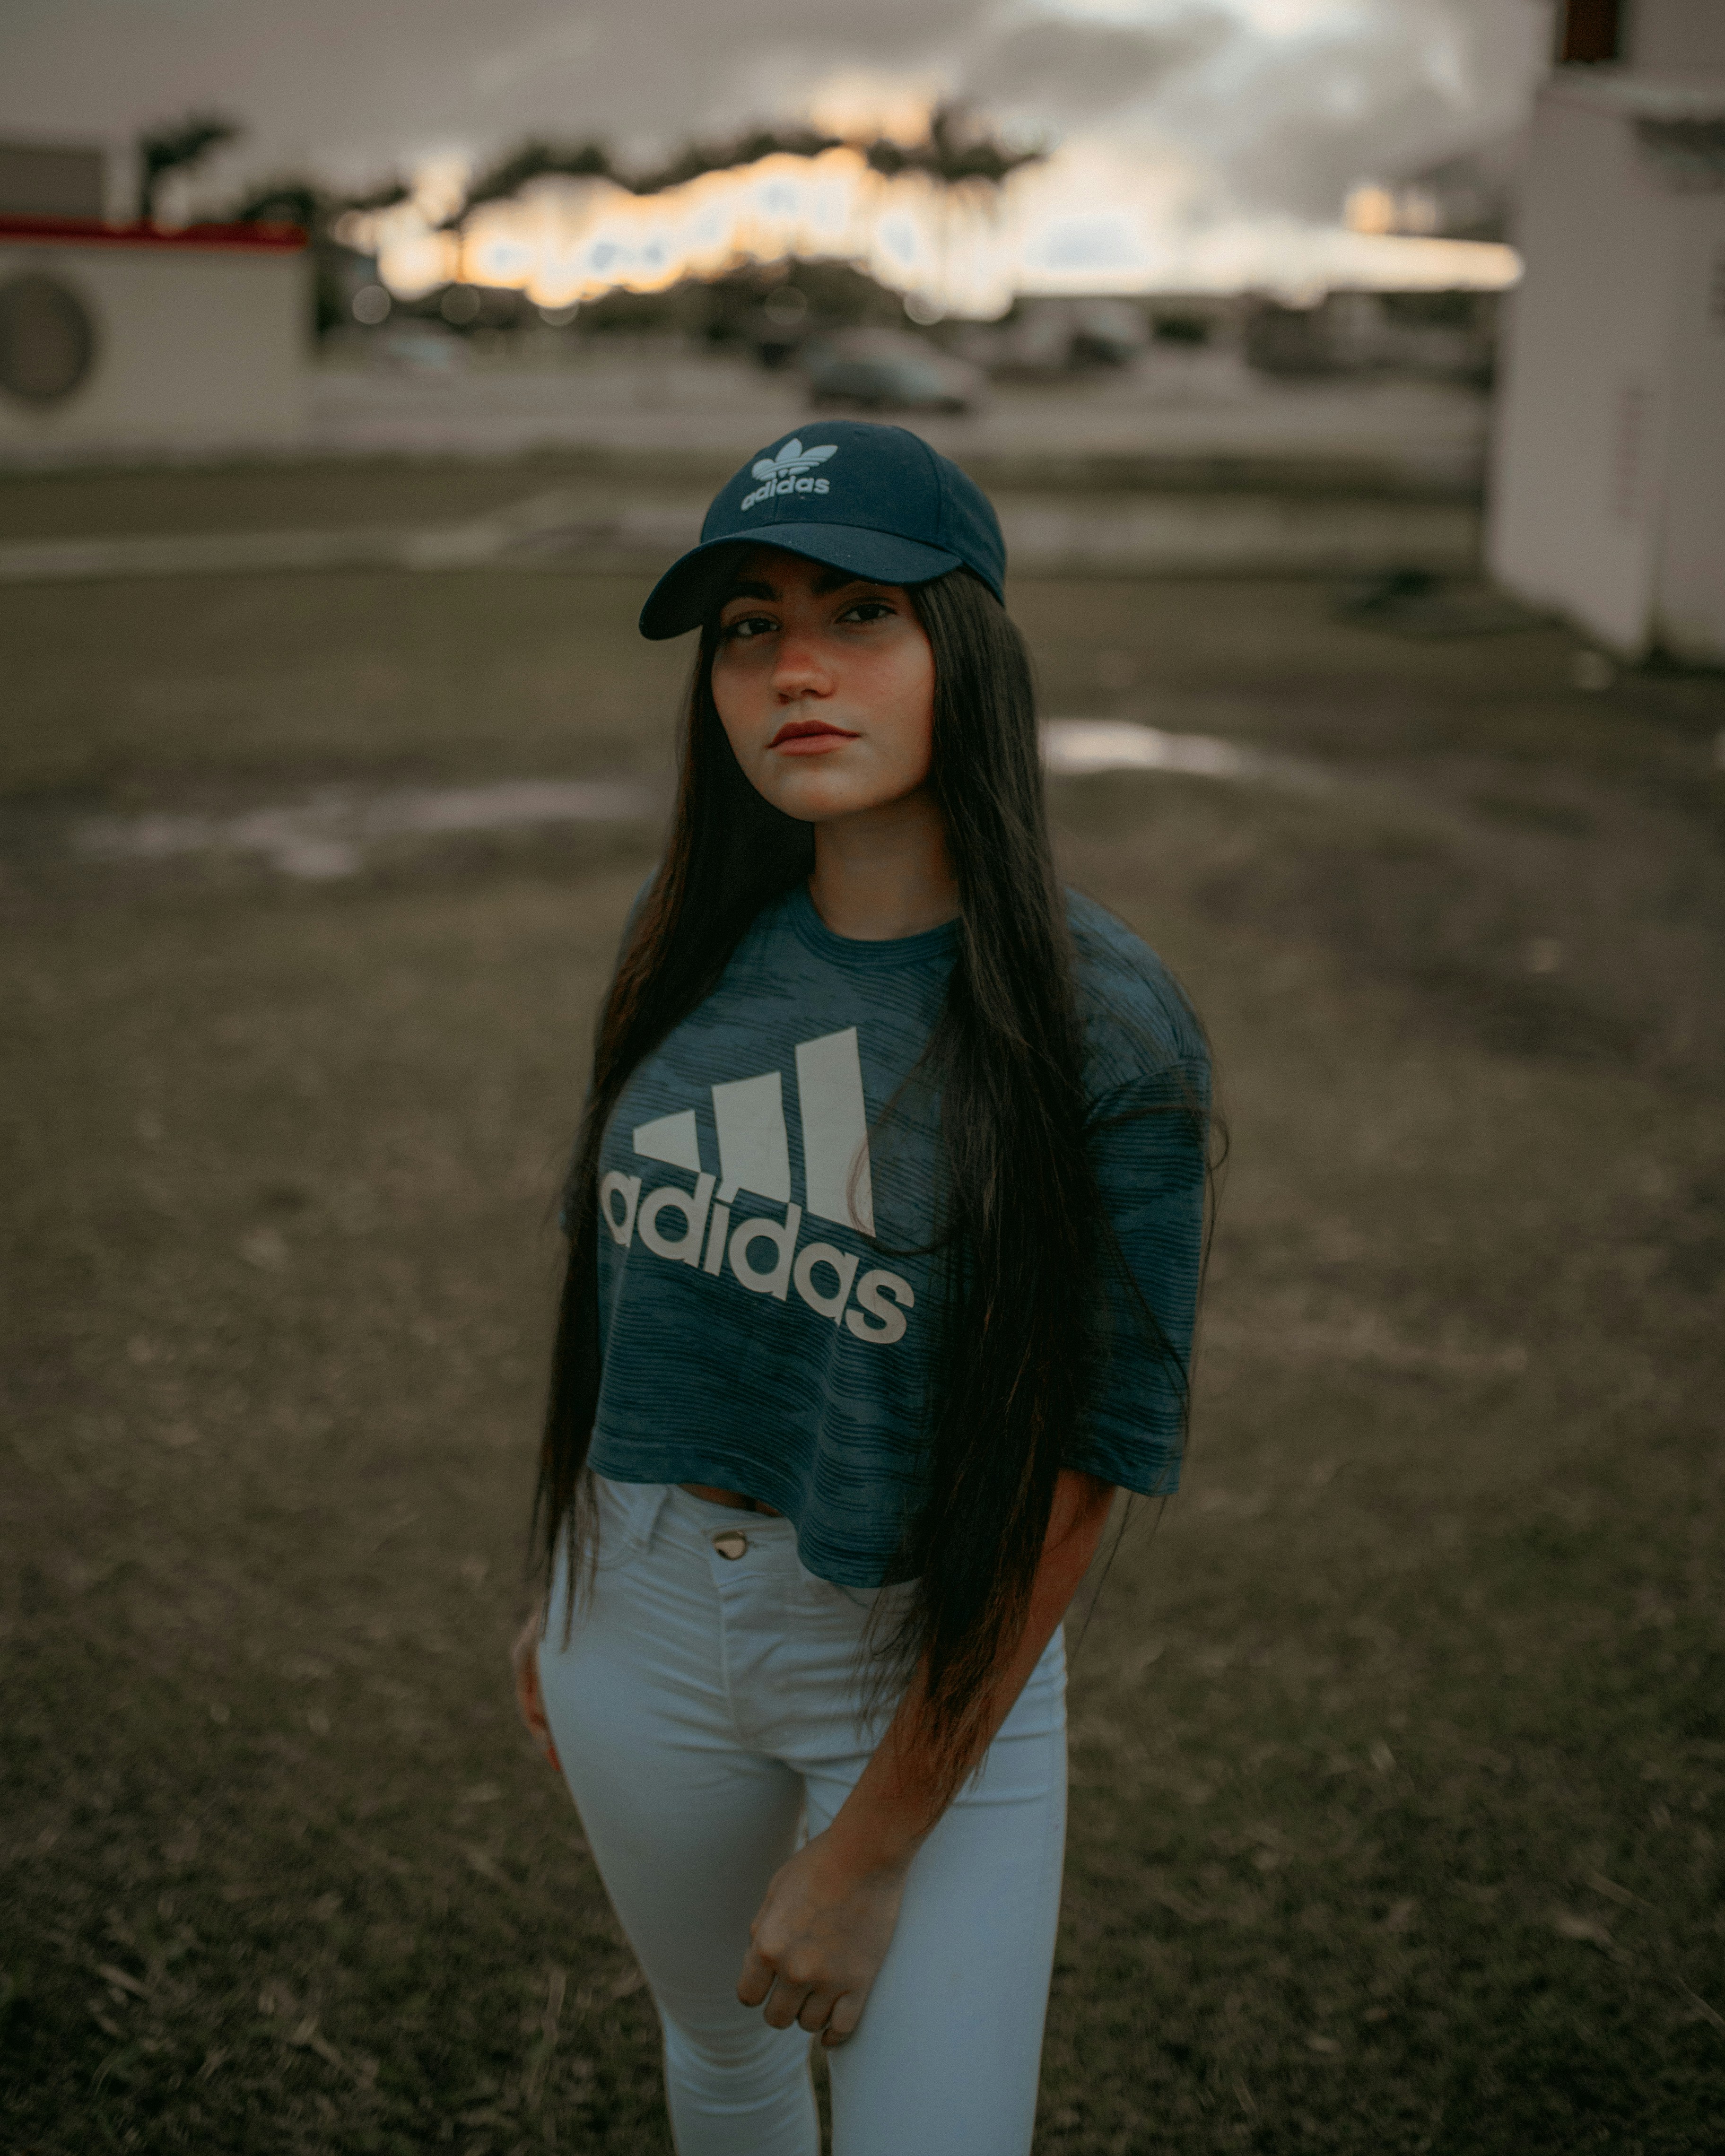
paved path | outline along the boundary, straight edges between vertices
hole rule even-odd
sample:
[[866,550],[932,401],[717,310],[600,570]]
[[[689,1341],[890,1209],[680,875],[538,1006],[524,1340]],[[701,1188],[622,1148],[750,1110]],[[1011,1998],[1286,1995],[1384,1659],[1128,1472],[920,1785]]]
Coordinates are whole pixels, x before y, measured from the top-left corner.
[[[1019,573],[1358,573],[1392,567],[1464,574],[1477,563],[1479,514],[1469,503],[1222,493],[997,496],[1013,568]],[[578,488],[536,493],[481,518],[416,526],[362,526],[326,529],[187,532],[15,542],[0,546],[0,584],[380,568],[411,572],[654,567],[668,562],[698,537],[703,498],[603,505]]]
[[[955,415],[893,415],[967,464],[1137,458],[1206,468],[1233,462],[1266,470],[1307,467],[1339,475],[1477,490],[1490,407],[1468,389],[1404,377],[1284,380],[1254,373],[1230,352],[1153,355],[1136,368],[1045,383],[998,383],[978,412]],[[324,367],[313,377],[307,444],[326,453],[504,455],[551,447],[601,449],[625,454],[715,458],[732,467],[762,443],[817,419],[799,374],[766,372],[739,360],[671,351],[608,353],[588,350],[563,367],[490,367],[481,364],[441,375],[353,365]]]
[[[1156,352],[1132,369],[1041,383],[1000,382],[978,412],[955,415],[891,414],[977,471],[990,488],[1102,484],[1476,499],[1481,486],[1489,405],[1466,388],[1403,377],[1285,380],[1254,374],[1231,352]],[[216,454],[267,462],[387,458],[495,459],[540,453],[590,454],[710,489],[756,448],[819,421],[799,374],[766,372],[741,359],[671,349],[579,349],[561,365],[492,362],[454,346],[461,364],[438,370],[326,359],[309,373],[303,434],[292,446],[210,445],[197,457],[137,442],[90,449],[8,449],[0,457],[5,469],[208,463]]]

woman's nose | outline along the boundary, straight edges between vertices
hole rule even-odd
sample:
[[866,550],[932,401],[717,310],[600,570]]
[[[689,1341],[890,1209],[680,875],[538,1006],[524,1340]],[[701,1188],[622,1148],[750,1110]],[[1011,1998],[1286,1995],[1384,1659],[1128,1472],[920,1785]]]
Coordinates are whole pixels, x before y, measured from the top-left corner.
[[832,675],[814,638],[787,634],[781,641],[773,670],[773,685],[778,694],[787,698],[832,693]]

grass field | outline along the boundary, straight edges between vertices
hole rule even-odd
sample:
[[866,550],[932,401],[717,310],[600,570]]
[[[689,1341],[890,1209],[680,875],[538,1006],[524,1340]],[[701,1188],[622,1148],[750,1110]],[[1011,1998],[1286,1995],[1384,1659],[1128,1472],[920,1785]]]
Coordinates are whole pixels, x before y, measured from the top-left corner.
[[[1038,2147],[1067,2156],[1214,2151],[1713,2153],[1725,2144],[1725,1458],[1720,1443],[1725,1274],[1725,778],[1713,768],[1725,681],[1651,672],[1584,694],[1562,632],[1426,639],[1359,626],[1322,584],[1101,583],[1019,589],[1051,713],[1127,716],[1253,742],[1311,767],[1286,787],[1122,776],[1059,782],[1055,805],[1074,878],[1123,913],[1177,965],[1213,1030],[1232,1131],[1186,1488],[1160,1522],[1131,1521],[1075,1658],[1072,1838]],[[507,1681],[555,1251],[548,1204],[577,1109],[593,999],[653,838],[644,828],[395,844],[354,878],[302,886],[242,861],[95,868],[66,850],[69,823],[91,810],[286,800],[327,783],[664,772],[680,653],[633,639],[639,579],[518,574],[189,582],[0,590],[11,696],[1,752],[7,1255],[3,2145],[25,2156],[143,2151],[666,2151],[652,2013],[557,1782],[516,1726]],[[106,481],[103,529],[171,524],[181,481]],[[473,470],[414,480],[427,515],[492,497]],[[7,528],[89,529],[44,480]],[[233,474],[227,524],[265,521]]]

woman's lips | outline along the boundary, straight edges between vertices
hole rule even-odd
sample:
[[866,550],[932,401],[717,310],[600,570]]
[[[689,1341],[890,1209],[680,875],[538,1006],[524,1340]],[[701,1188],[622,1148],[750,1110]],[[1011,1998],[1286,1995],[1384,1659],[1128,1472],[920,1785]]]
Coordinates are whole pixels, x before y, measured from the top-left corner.
[[782,726],[768,745],[770,749],[793,755],[815,755],[829,752],[855,738],[857,735],[820,721],[793,721]]

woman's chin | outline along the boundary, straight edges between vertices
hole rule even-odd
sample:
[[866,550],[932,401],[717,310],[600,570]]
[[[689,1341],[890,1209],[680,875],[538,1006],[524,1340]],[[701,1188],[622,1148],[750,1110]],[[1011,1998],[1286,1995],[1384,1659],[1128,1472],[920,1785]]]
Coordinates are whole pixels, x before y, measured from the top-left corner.
[[762,788],[766,798],[783,813],[800,821],[824,824],[886,806],[900,796],[893,790],[857,783],[854,775],[849,779],[837,771],[824,772],[817,767],[806,766],[776,775],[773,787]]

